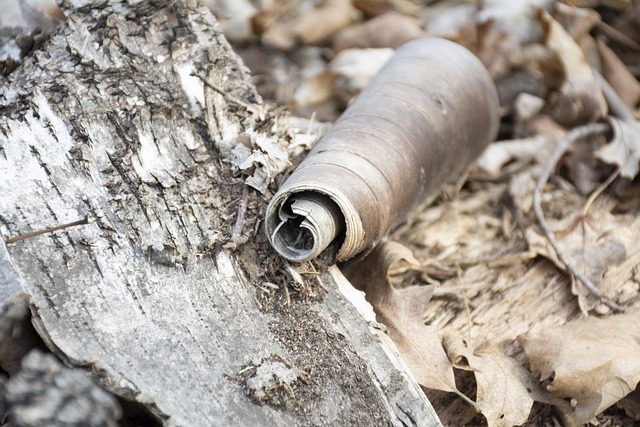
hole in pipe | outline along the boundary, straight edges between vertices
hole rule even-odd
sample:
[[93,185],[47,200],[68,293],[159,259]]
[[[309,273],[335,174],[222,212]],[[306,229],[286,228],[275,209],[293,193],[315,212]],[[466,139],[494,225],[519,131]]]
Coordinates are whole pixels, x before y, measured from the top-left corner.
[[289,260],[298,262],[313,259],[326,249],[344,230],[344,219],[337,205],[328,197],[318,193],[308,192],[293,194],[280,208],[278,212],[279,223],[275,227],[270,237],[276,251]]
[[295,200],[288,200],[283,208],[286,215],[291,217],[285,220],[280,231],[283,242],[290,250],[302,253],[307,252],[313,249],[315,242],[313,234],[303,223],[307,217],[293,213],[292,206],[295,202]]

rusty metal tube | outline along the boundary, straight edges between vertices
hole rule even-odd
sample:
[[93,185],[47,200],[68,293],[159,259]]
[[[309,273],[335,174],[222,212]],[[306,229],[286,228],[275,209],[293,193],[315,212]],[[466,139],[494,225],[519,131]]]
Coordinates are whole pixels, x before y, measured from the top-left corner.
[[268,239],[277,252],[291,261],[303,261],[314,258],[334,240],[338,239],[337,261],[344,261],[373,246],[406,216],[417,203],[438,191],[444,183],[455,180],[463,170],[496,136],[499,124],[499,103],[496,89],[490,75],[479,60],[462,46],[442,39],[427,38],[410,42],[399,48],[393,57],[336,122],[334,127],[312,150],[276,193],[267,209],[265,225]]

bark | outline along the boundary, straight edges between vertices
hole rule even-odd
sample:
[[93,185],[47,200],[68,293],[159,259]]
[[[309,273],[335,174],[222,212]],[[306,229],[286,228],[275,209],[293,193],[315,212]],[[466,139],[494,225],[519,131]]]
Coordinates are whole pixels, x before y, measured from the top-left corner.
[[[62,5],[68,20],[0,86],[0,230],[6,236],[14,236],[88,217],[92,222],[21,240],[0,248],[0,276],[3,302],[19,283],[31,298],[33,322],[49,348],[69,365],[86,368],[102,386],[123,399],[143,404],[167,425],[439,425],[432,408],[387,339],[359,313],[368,307],[334,267],[322,276],[298,274],[273,256],[265,244],[253,240],[235,252],[226,249],[243,183],[233,179],[222,160],[243,132],[267,132],[273,121],[250,82],[248,71],[226,43],[209,11],[193,0],[140,2],[68,0]],[[244,233],[251,236],[266,202],[252,193]],[[349,301],[360,299],[359,309]]]

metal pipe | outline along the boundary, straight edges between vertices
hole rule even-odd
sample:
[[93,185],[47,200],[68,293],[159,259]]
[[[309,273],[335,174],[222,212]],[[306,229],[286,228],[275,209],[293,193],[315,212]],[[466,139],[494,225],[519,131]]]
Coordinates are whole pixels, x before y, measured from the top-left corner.
[[372,247],[394,227],[398,225],[416,204],[438,191],[444,183],[455,180],[468,164],[496,137],[499,124],[499,104],[497,92],[489,74],[477,57],[460,45],[442,39],[426,38],[407,43],[397,50],[393,57],[336,122],[334,127],[313,149],[277,192],[267,208],[265,225],[268,239],[277,252],[291,261],[302,261],[314,258],[335,239],[339,240],[337,261],[344,261]]

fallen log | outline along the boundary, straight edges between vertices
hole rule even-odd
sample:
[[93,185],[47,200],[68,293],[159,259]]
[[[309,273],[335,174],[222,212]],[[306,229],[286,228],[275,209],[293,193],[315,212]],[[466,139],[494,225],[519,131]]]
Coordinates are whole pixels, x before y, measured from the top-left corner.
[[[249,132],[268,132],[275,118],[265,112],[247,71],[223,37],[212,14],[194,0],[141,2],[65,0],[62,5],[66,20],[0,84],[0,232],[9,239],[0,261],[3,301],[20,286],[31,298],[32,321],[49,349],[70,366],[83,369],[103,387],[120,398],[143,405],[164,425],[440,425],[426,397],[407,371],[387,337],[360,313],[371,309],[334,267],[322,275],[284,273],[287,268],[263,243],[252,240],[236,250],[227,245],[242,184],[223,163],[224,154]],[[245,234],[250,234],[267,202],[252,192]],[[78,220],[77,225],[19,240],[14,237]]]

